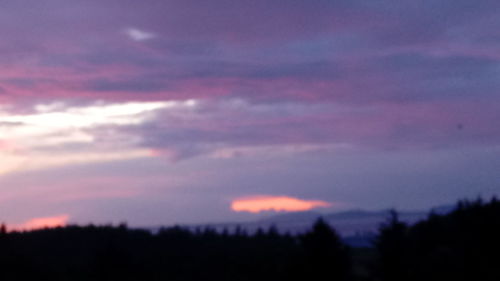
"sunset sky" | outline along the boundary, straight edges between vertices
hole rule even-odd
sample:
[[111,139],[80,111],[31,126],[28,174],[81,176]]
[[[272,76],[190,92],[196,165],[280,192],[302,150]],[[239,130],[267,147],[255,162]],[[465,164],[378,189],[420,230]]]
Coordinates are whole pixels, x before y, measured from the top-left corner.
[[461,198],[487,197],[500,193],[500,0],[378,0],[207,0],[4,0],[0,2],[0,220],[20,229],[44,225],[63,225],[67,223],[117,223],[125,220],[132,226],[250,220],[278,212],[312,210],[327,212],[359,208],[371,210],[393,207],[401,209],[421,209],[452,203]]

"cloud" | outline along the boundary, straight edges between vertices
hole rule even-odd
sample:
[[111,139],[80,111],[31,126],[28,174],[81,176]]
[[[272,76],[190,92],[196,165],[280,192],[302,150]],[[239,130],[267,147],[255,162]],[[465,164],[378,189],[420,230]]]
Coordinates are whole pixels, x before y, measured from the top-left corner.
[[39,229],[46,228],[50,228],[61,227],[66,226],[70,217],[68,214],[63,214],[55,216],[47,217],[40,217],[31,219],[21,224],[9,226],[9,229],[19,231],[26,231]]
[[132,40],[139,41],[144,41],[152,39],[156,37],[157,36],[153,33],[145,31],[135,28],[127,28],[125,31],[125,32]]
[[500,135],[491,121],[500,117],[495,103],[447,102],[438,101],[422,103],[380,103],[376,105],[350,105],[327,102],[321,103],[278,102],[270,103],[257,103],[242,99],[226,99],[194,99],[146,102],[107,103],[101,102],[79,105],[72,105],[61,102],[35,105],[30,112],[18,112],[5,110],[0,113],[1,150],[2,162],[0,173],[4,174],[21,169],[28,170],[105,161],[121,161],[134,158],[163,157],[173,162],[203,156],[218,159],[232,159],[240,157],[262,158],[347,150],[357,148],[384,149],[428,149],[499,144]]
[[99,79],[93,80],[88,82],[87,89],[98,92],[132,92],[136,93],[151,92],[157,92],[168,88],[168,86],[163,82],[158,79],[148,80],[131,78],[124,80],[113,80]]
[[[138,125],[152,118],[159,109],[174,109],[178,107],[191,106],[192,102],[163,101],[165,102],[131,102],[110,104],[96,102],[90,105],[78,106],[67,106],[63,103],[59,102],[52,104],[40,104],[33,107],[32,112],[24,113],[11,113],[7,111],[0,111],[0,129],[1,158],[0,174],[22,170],[43,169],[58,166],[106,161],[112,161],[152,156],[150,151],[133,145],[137,136],[124,135],[119,132],[119,128],[123,126]],[[93,130],[103,127],[109,128],[97,136]]]
[[[500,118],[496,105],[479,102],[473,103],[436,101],[432,103],[380,103],[376,105],[350,105],[331,103],[318,104],[314,103],[253,103],[239,99],[214,101],[199,100],[194,108],[180,108],[176,110],[160,111],[156,118],[137,126],[132,126],[124,129],[130,134],[141,136],[139,146],[154,150],[156,156],[162,156],[177,161],[201,155],[209,155],[214,158],[227,159],[238,157],[266,157],[270,155],[278,155],[285,156],[300,153],[313,153],[319,151],[338,151],[356,148],[366,148],[379,150],[394,149],[399,150],[418,149],[422,150],[440,148],[473,146],[480,145],[494,145],[500,143],[500,134],[489,120]],[[461,123],[462,131],[456,128]]]
[[[500,88],[498,81],[498,41],[493,40],[495,31],[491,27],[499,24],[498,2],[484,0],[480,6],[462,2],[444,1],[438,5],[429,0],[410,4],[405,1],[386,0],[371,4],[361,1],[294,1],[287,3],[280,1],[254,1],[250,4],[217,0],[209,5],[196,2],[171,0],[160,3],[139,5],[129,0],[125,6],[117,1],[77,1],[70,5],[59,0],[50,0],[42,4],[30,0],[29,8],[19,4],[5,4],[0,30],[9,43],[2,45],[1,99],[15,102],[32,99],[104,99],[109,101],[186,99],[195,98],[235,97],[258,102],[320,102],[365,103],[460,99],[473,100],[479,96],[493,99]],[[151,41],[146,44],[127,44],[115,31],[131,24],[124,32],[133,41]],[[31,11],[55,11],[50,14]],[[75,19],[68,22],[67,17]]]
[[[28,0],[3,2],[0,12],[0,33],[3,39],[0,49],[0,177],[24,177],[23,173],[45,173],[58,180],[64,168],[103,167],[98,173],[106,173],[127,162],[120,175],[128,175],[143,167],[154,175],[173,169],[181,175],[214,167],[213,178],[219,178],[229,169],[241,169],[241,175],[232,181],[222,180],[218,186],[248,182],[247,192],[231,194],[266,194],[266,189],[255,192],[255,180],[278,181],[259,173],[263,163],[282,167],[309,159],[324,159],[311,164],[311,176],[317,171],[325,171],[321,177],[311,177],[303,181],[291,180],[304,166],[279,174],[284,180],[273,188],[273,192],[307,198],[312,191],[295,192],[314,181],[332,198],[339,198],[330,187],[341,176],[329,170],[342,155],[349,154],[342,162],[356,162],[344,174],[364,165],[362,158],[369,150],[378,156],[365,160],[384,170],[390,160],[374,161],[387,154],[402,156],[410,166],[424,153],[447,151],[456,156],[476,148],[485,151],[500,144],[500,132],[494,120],[500,120],[500,59],[498,34],[500,1],[484,0],[480,5],[466,0],[421,1],[389,0],[376,1],[352,0],[275,1],[271,0],[238,1],[218,0],[209,1],[177,0],[153,1],[117,0],[101,1]],[[466,168],[454,173],[462,175],[463,186],[495,186],[494,180],[467,180]],[[388,182],[380,183],[380,194],[396,181],[399,174],[386,176]],[[453,173],[449,171],[442,185],[450,186]],[[45,190],[43,182],[33,182],[33,189]],[[173,196],[181,216],[186,208]],[[400,188],[420,182],[401,180]],[[359,192],[352,191],[351,200],[358,200]],[[438,165],[432,170],[441,171],[445,165]],[[346,181],[343,189],[349,189],[352,182]],[[369,164],[363,171],[375,171]],[[200,177],[197,182],[212,182]],[[196,181],[184,186],[197,186]],[[197,204],[206,198],[200,195]],[[131,186],[128,179],[122,185]],[[373,199],[381,204],[388,201]]]
[[2,176],[10,173],[41,170],[59,168],[70,165],[79,165],[121,161],[133,159],[147,158],[151,157],[151,151],[144,149],[104,149],[89,149],[82,151],[75,150],[71,151],[60,151],[48,149],[44,150],[32,151],[24,149],[21,153],[15,149],[8,149],[15,151],[0,152],[1,159],[0,176]]
[[100,126],[110,125],[119,126],[135,124],[140,124],[149,118],[149,114],[159,109],[175,106],[176,102],[133,102],[110,104],[96,102],[92,105],[87,106],[65,107],[58,103],[54,105],[46,105],[42,104],[34,107],[35,112],[24,114],[14,114],[7,112],[0,112],[0,124],[10,124],[10,126],[0,126],[1,135],[9,139],[15,140],[19,146],[26,146],[61,145],[66,143],[79,142],[93,142],[95,139],[84,130]]
[[285,196],[255,196],[253,197],[248,197],[236,199],[231,203],[231,209],[236,212],[244,212],[257,213],[265,211],[286,212],[307,211],[315,208],[324,207],[329,207],[333,205],[328,202],[317,200],[304,200],[296,198]]

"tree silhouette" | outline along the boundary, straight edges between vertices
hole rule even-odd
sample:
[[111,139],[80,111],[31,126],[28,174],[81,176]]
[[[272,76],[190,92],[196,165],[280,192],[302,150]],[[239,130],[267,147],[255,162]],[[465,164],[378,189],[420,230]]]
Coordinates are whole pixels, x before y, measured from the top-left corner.
[[382,224],[379,230],[379,235],[376,239],[375,244],[380,256],[379,261],[378,274],[382,280],[389,281],[407,280],[408,276],[407,267],[407,260],[406,255],[408,226],[404,222],[400,222],[398,214],[395,210],[391,210],[389,220],[386,224]]
[[[228,281],[257,280],[261,281],[292,280],[334,280],[385,281],[389,280],[422,281],[466,280],[491,281],[500,281],[500,202],[494,198],[489,202],[481,201],[461,201],[454,210],[446,214],[431,213],[427,218],[413,225],[407,225],[399,219],[396,212],[392,211],[388,221],[381,226],[372,249],[348,249],[337,232],[322,219],[317,220],[311,230],[302,235],[292,234],[281,234],[276,227],[255,232],[251,235],[240,227],[232,231],[224,231],[209,227],[192,230],[178,226],[162,229],[156,233],[138,229],[131,229],[124,224],[117,226],[73,226],[22,232],[3,231],[0,225],[0,256],[1,280],[70,280],[74,281],[87,280],[167,280],[172,281],[209,280]],[[376,270],[370,271],[367,264],[377,264]]]
[[323,280],[324,276],[328,276],[333,280],[350,280],[351,264],[347,247],[342,242],[340,237],[335,230],[328,225],[322,218],[318,218],[314,224],[312,230],[301,237],[301,243],[304,253],[304,259],[302,265],[304,270],[302,273],[307,278],[311,280]]

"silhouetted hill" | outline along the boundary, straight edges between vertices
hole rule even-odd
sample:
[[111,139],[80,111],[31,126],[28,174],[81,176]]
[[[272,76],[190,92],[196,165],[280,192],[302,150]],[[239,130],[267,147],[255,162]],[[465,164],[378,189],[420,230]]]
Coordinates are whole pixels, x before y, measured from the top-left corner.
[[[219,232],[226,231],[233,233],[239,228],[243,229],[251,235],[261,229],[268,229],[274,226],[281,233],[299,234],[304,233],[309,230],[314,221],[321,217],[330,225],[334,227],[343,238],[348,245],[355,247],[367,247],[371,246],[376,233],[381,224],[385,222],[390,216],[390,210],[368,211],[366,210],[357,209],[325,214],[313,211],[295,212],[272,215],[262,219],[250,222],[237,222],[219,223],[192,225],[185,225],[188,229],[195,230],[201,228],[209,227]],[[399,213],[400,219],[409,224],[413,224],[427,217],[430,212],[437,214],[445,214],[450,212],[454,209],[454,205],[442,205],[426,211],[422,210],[418,211],[404,211]],[[160,227],[147,228],[155,233],[161,228]]]
[[[270,217],[256,223],[264,227],[274,225],[282,231],[296,233],[307,231],[308,228],[315,219],[320,216],[324,218],[326,222],[335,227],[340,234],[344,236],[349,236],[361,233],[368,233],[375,232],[380,224],[388,218],[389,214],[389,210],[378,211],[350,210],[352,211],[348,211],[328,214],[300,213],[292,213]],[[414,223],[424,218],[428,212],[422,211],[418,211],[414,212],[400,212],[401,219],[409,223]]]
[[[22,232],[8,232],[0,226],[0,280],[50,280],[54,281],[103,280],[109,281],[142,280],[168,280],[172,281],[211,280],[223,281],[254,280],[266,281],[293,280],[322,280],[324,276],[332,280],[347,281],[441,281],[445,280],[466,281],[499,281],[500,277],[498,269],[500,248],[500,202],[493,198],[488,204],[478,200],[473,202],[463,201],[453,208],[443,207],[436,208],[417,223],[407,224],[396,211],[369,212],[357,210],[326,215],[324,217],[337,222],[347,221],[352,225],[354,221],[375,220],[382,216],[384,221],[375,232],[341,238],[335,228],[330,226],[326,219],[317,219],[301,234],[284,234],[275,227],[259,228],[251,233],[240,226],[230,230],[226,226],[219,231],[213,228],[192,228],[174,227],[162,228],[155,232],[129,228],[124,224],[116,226],[73,226]],[[261,221],[296,223],[300,217],[304,221],[317,214],[311,212],[274,216]],[[421,212],[406,212],[406,217],[413,220]],[[347,245],[364,247],[367,241],[373,241],[372,247],[352,248]]]
[[[193,229],[209,226],[218,231],[227,230],[231,232],[240,227],[246,229],[249,233],[253,233],[259,229],[267,229],[274,225],[280,232],[285,233],[297,234],[306,232],[317,218],[321,217],[328,223],[334,227],[343,237],[369,233],[375,233],[380,225],[388,219],[390,214],[390,210],[370,211],[362,210],[358,209],[326,214],[311,211],[301,212],[295,212],[273,215],[251,222],[234,222],[209,224],[191,225],[186,227]],[[433,208],[427,211],[406,211],[400,212],[400,219],[410,224],[414,223],[425,218],[431,210],[438,214],[442,214],[450,212],[454,207],[450,205],[446,205]],[[153,227],[152,230],[155,231],[160,227]]]

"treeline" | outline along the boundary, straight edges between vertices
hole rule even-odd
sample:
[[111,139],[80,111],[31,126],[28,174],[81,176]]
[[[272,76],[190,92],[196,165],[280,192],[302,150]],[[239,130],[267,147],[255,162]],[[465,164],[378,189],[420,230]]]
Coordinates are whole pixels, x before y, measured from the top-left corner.
[[455,280],[496,281],[500,280],[500,203],[494,198],[489,202],[484,202],[480,199],[474,202],[463,201],[458,203],[456,207],[451,213],[444,215],[430,214],[427,219],[412,226],[408,226],[399,220],[396,213],[392,213],[391,221],[382,227],[375,245],[379,255],[376,275],[380,280],[395,281],[405,280],[409,281],[422,280],[434,281]]
[[299,280],[327,272],[340,278],[336,280],[347,280],[350,272],[348,252],[336,232],[320,219],[311,232],[300,236],[282,235],[273,227],[267,230],[260,230],[251,236],[241,229],[231,232],[218,232],[210,228],[193,231],[179,227],[165,228],[154,234],[145,230],[128,229],[125,225],[117,226],[74,226],[25,232],[4,233],[0,235],[0,280],[142,280],[253,280]]
[[0,231],[0,280],[186,280],[229,280],[233,281],[244,280],[337,280],[341,281],[368,280],[377,281],[412,280],[500,280],[500,203],[494,199],[489,202],[460,202],[451,213],[444,215],[430,214],[427,219],[411,227],[399,220],[394,211],[387,223],[381,226],[372,248],[360,249],[347,247],[333,228],[319,218],[310,231],[301,235],[280,234],[275,227],[249,234],[242,230],[218,232],[210,228],[192,231],[181,227],[165,228],[154,234],[145,230],[130,229],[125,226],[74,226],[25,232],[12,232]]

